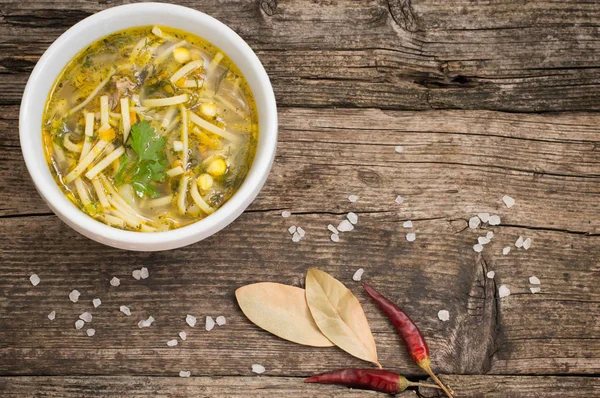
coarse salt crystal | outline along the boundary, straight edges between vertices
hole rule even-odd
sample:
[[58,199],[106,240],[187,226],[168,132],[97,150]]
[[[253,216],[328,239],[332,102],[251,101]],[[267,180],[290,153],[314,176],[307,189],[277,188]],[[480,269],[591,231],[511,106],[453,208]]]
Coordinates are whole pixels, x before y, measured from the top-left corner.
[[354,227],[352,223],[351,224],[349,220],[345,219],[346,220],[342,220],[337,227],[338,231],[343,232],[353,231]]
[[474,245],[473,248],[474,251],[479,253],[480,252],[483,250],[483,245],[482,245],[478,243]]
[[490,240],[486,237],[478,237],[478,243],[482,245],[484,245],[490,242]]
[[135,270],[132,272],[132,276],[137,280],[140,280],[141,278],[141,271],[139,270]]
[[488,271],[486,275],[488,279],[493,279],[495,276],[495,271]]
[[266,369],[265,368],[264,366],[257,364],[253,364],[252,367],[252,372],[257,373],[255,374],[260,374],[264,373]]
[[402,153],[404,149],[403,146],[399,145],[395,147],[395,152],[398,153]]
[[138,323],[138,327],[141,328],[146,328],[151,326],[155,319],[151,316],[144,320],[140,320]]
[[449,312],[450,311],[444,310],[440,310],[437,315],[440,320],[446,322],[444,321],[448,321],[450,317]]
[[530,287],[530,290],[532,294],[539,293],[541,290],[541,288],[539,287]]
[[509,296],[511,294],[510,290],[507,286],[503,285],[502,284],[499,288],[499,297],[502,298]]
[[416,240],[416,234],[414,233],[407,233],[406,235],[406,239],[408,242],[412,242]]
[[523,248],[526,250],[528,250],[531,246],[532,241],[531,238],[526,238],[523,242]]
[[364,269],[362,268],[360,268],[353,274],[352,279],[355,281],[361,281],[362,276],[364,272]]
[[91,328],[87,329],[86,332],[87,336],[91,337],[95,335],[95,329]]
[[489,217],[489,222],[488,220],[489,225],[493,226],[498,225],[500,225],[501,221],[500,217],[497,215],[493,215]]
[[503,248],[502,253],[504,255],[508,255],[511,250],[511,247],[508,246]]
[[481,219],[477,216],[474,216],[469,219],[469,227],[472,229],[477,229],[481,223]]
[[179,331],[179,336],[181,339],[181,340],[185,341],[187,338],[187,333],[185,331],[181,331],[180,333]]
[[283,211],[281,214],[281,215],[283,218],[287,218],[291,216],[291,212],[289,211]]
[[330,230],[333,234],[337,234],[340,232],[331,224],[330,224],[327,226],[328,230]]
[[195,327],[197,321],[196,317],[193,316],[189,314],[186,317],[186,323],[191,327]]
[[359,196],[355,195],[349,195],[348,198],[349,201],[353,203],[357,202],[359,200]]
[[402,204],[404,202],[404,198],[402,196],[398,195],[395,200],[396,203],[398,204]]
[[206,319],[205,323],[205,327],[206,331],[210,331],[214,328],[215,324],[215,322],[211,316],[207,316]]
[[335,234],[331,234],[330,238],[332,241],[337,243],[340,240],[339,235],[334,233]]
[[515,243],[515,245],[518,249],[519,248],[523,247],[524,240],[522,236],[519,236],[519,237]]
[[490,214],[488,213],[479,213],[476,215],[480,218],[481,222],[485,223],[489,222]]
[[172,340],[167,341],[167,346],[172,347],[173,347],[178,345],[178,341],[176,339],[172,339]]
[[140,270],[140,274],[142,279],[145,279],[149,277],[149,272],[147,268],[146,267],[142,267]]
[[80,296],[80,292],[76,290],[74,290],[69,294],[69,298],[73,303],[77,302]]
[[36,274],[32,274],[29,279],[30,281],[33,286],[37,286],[40,282],[40,279],[38,275]]
[[95,308],[99,307],[101,304],[102,303],[100,299],[98,298],[94,298],[92,301],[92,303],[94,307]]
[[487,239],[490,240],[494,237],[494,233],[492,231],[488,231],[486,234]]
[[83,328],[84,324],[85,324],[83,320],[77,320],[75,323],[75,327],[76,329],[80,329]]
[[216,319],[216,323],[218,326],[222,326],[226,324],[226,318],[223,316],[218,316]]
[[298,226],[296,231],[300,236],[302,239],[305,235],[305,232],[303,228],[299,227]]
[[403,227],[406,228],[412,228],[413,226],[413,224],[411,220],[410,220],[403,222]]
[[353,212],[349,212],[347,215],[347,219],[353,224],[357,224],[358,220],[358,216]]
[[55,311],[51,311],[53,312],[50,312],[47,316],[49,320],[54,320],[56,316],[56,312]]
[[288,232],[292,235],[296,232],[297,228],[297,227],[293,225],[288,228]]
[[120,280],[118,278],[114,277],[110,280],[110,285],[111,285],[115,287],[120,285]]
[[129,316],[131,315],[131,313],[130,309],[126,306],[120,306],[120,311],[126,315]]
[[183,370],[179,372],[179,377],[185,378],[189,378],[191,376],[191,372],[189,371],[183,371]]
[[529,276],[529,283],[535,285],[540,285],[541,283],[541,282],[539,278],[535,276],[531,276],[530,278]]
[[293,236],[292,237],[292,241],[296,243],[297,242],[298,242],[302,239],[301,235],[297,232],[294,232]]
[[506,208],[510,208],[515,204],[515,200],[511,197],[507,195],[504,195],[502,199],[505,204],[508,207]]
[[86,322],[92,322],[93,317],[91,316],[93,315],[88,312],[85,312],[80,315],[79,316],[80,319]]

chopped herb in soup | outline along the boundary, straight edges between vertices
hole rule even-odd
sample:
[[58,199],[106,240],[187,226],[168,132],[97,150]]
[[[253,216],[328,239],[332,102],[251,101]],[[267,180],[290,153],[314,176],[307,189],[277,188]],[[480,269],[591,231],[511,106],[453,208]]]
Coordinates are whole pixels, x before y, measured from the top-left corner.
[[240,71],[224,53],[206,41],[183,31],[155,26],[134,28],[112,34],[92,44],[76,56],[64,69],[55,83],[47,101],[43,123],[43,135],[46,154],[53,175],[67,197],[88,215],[109,225],[124,229],[147,232],[168,230],[184,226],[208,216],[226,202],[241,185],[253,161],[258,137],[258,116],[252,93]]

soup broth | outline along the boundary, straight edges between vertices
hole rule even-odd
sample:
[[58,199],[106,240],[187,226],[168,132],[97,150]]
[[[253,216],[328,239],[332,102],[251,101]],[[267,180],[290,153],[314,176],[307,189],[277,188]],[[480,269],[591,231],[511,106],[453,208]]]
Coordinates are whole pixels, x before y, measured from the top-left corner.
[[112,34],[92,44],[76,56],[61,72],[48,98],[43,119],[43,140],[48,163],[52,173],[65,195],[85,213],[102,222],[123,229],[146,232],[161,231],[182,227],[208,216],[225,203],[238,189],[246,176],[254,158],[258,135],[258,116],[252,93],[242,74],[225,54],[205,40],[180,30],[155,26],[134,28]]

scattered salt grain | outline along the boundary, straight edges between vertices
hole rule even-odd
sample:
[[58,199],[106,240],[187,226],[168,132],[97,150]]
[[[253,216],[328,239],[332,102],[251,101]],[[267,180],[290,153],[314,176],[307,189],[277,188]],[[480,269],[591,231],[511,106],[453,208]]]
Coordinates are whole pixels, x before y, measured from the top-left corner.
[[139,270],[135,270],[132,272],[132,276],[137,280],[140,280],[141,278],[141,271]]
[[472,229],[477,229],[481,223],[481,221],[480,217],[476,216],[469,218],[469,227]]
[[358,216],[353,212],[349,212],[347,215],[347,219],[353,224],[357,224],[358,220]]
[[86,332],[87,336],[91,337],[95,335],[95,329],[91,328],[87,329]]
[[531,238],[526,238],[523,242],[523,248],[526,250],[528,250],[531,246],[532,241]]
[[287,211],[283,211],[281,214],[281,215],[283,218],[287,218],[291,216],[291,212]]
[[187,338],[187,333],[185,331],[181,331],[180,333],[179,331],[179,336],[181,339],[181,340],[185,341]]
[[510,208],[515,205],[515,200],[511,197],[507,195],[505,195],[502,199],[505,204],[508,207],[506,208]]
[[138,327],[141,328],[146,328],[151,326],[155,319],[151,316],[144,320],[140,320],[138,323]]
[[485,223],[489,222],[490,214],[488,213],[479,213],[476,215],[480,218],[481,222]]
[[488,271],[486,275],[488,279],[493,279],[495,276],[495,271]]
[[142,279],[147,279],[149,276],[149,272],[147,268],[146,267],[142,267],[140,270],[140,274]]
[[33,286],[37,286],[40,282],[40,279],[38,275],[36,274],[32,274],[29,279],[30,281]]
[[404,198],[402,196],[398,195],[395,200],[396,203],[398,204],[402,204],[404,202]]
[[302,239],[305,235],[305,232],[303,228],[299,227],[298,226],[296,231],[300,236]]
[[532,294],[539,293],[541,290],[541,288],[539,287],[530,287],[530,290]]
[[189,378],[191,376],[191,372],[189,371],[183,371],[183,370],[179,372],[179,377],[185,378]]
[[488,231],[486,235],[487,239],[490,240],[494,237],[494,233],[492,231]]
[[293,236],[292,237],[292,241],[296,243],[297,242],[298,242],[302,239],[301,235],[297,232],[294,232]]
[[349,197],[348,195],[348,200],[352,203],[354,203],[358,201],[359,200],[359,196],[355,195],[350,195]]
[[333,234],[337,234],[340,232],[331,224],[330,224],[327,226],[328,230],[330,230]]
[[186,323],[191,327],[195,327],[197,321],[196,317],[193,316],[188,314],[186,317]]
[[523,247],[524,240],[522,236],[519,236],[519,237],[515,243],[515,245],[518,249],[519,248]]
[[531,276],[530,278],[529,276],[529,283],[535,285],[540,285],[541,283],[541,282],[539,278],[535,276]]
[[511,247],[508,246],[503,248],[502,253],[504,255],[508,255],[511,250]]
[[94,307],[95,308],[99,307],[101,304],[102,303],[100,299],[98,298],[94,298],[92,301],[92,303]]
[[413,226],[413,224],[411,220],[410,220],[403,222],[403,227],[406,228],[412,228]]
[[407,233],[406,236],[406,240],[410,242],[412,242],[416,240],[416,234],[414,233]]
[[292,235],[296,232],[297,229],[296,226],[291,226],[288,228],[288,232]]
[[490,240],[486,237],[478,237],[478,243],[482,245],[484,245],[490,242]]
[[266,369],[265,368],[264,366],[257,364],[253,364],[252,367],[252,372],[257,373],[255,374],[260,374],[264,373]]
[[404,149],[403,146],[399,146],[401,145],[395,147],[395,152],[398,153],[402,153]]
[[497,215],[493,215],[489,217],[489,222],[488,220],[489,225],[493,226],[498,225],[500,225],[501,221],[500,217]]
[[114,277],[110,280],[110,285],[111,285],[115,287],[120,285],[120,280],[118,278]]
[[125,315],[130,316],[131,314],[131,313],[130,309],[126,306],[120,306],[120,311],[124,313]]
[[507,286],[503,285],[502,284],[499,288],[499,297],[502,298],[509,296],[511,294],[510,290]]
[[215,322],[211,316],[207,316],[206,318],[205,327],[206,331],[210,331],[214,328],[215,324]]
[[77,302],[80,296],[80,292],[76,290],[74,290],[69,294],[69,298],[73,303]]
[[172,340],[167,341],[167,346],[172,347],[173,347],[178,345],[178,341],[176,339],[172,339]]
[[56,312],[54,311],[50,312],[47,316],[50,321],[54,320],[56,316]]
[[446,322],[444,321],[448,321],[450,317],[449,312],[450,311],[444,310],[440,310],[437,315],[440,320]]
[[80,329],[83,328],[84,324],[85,324],[83,320],[77,320],[75,323],[75,327],[76,329]]
[[355,281],[361,281],[362,276],[364,272],[364,269],[362,268],[360,268],[353,274],[352,279]]
[[354,227],[353,225],[348,219],[341,221],[339,225],[337,227],[338,231],[343,232],[353,231]]
[[473,248],[474,251],[479,253],[480,252],[483,250],[483,246],[480,244],[478,243],[474,245]]
[[337,243],[340,240],[339,235],[334,233],[335,234],[332,234],[330,238],[332,241]]
[[85,312],[80,315],[79,316],[80,319],[86,322],[92,322],[92,314],[89,313],[89,312]]
[[216,323],[218,326],[222,326],[226,324],[226,318],[223,316],[218,316],[216,319]]

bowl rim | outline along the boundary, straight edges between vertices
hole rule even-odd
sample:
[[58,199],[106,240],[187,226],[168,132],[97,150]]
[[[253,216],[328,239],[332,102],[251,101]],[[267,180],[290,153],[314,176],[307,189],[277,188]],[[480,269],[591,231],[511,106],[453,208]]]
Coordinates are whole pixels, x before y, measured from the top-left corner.
[[[27,82],[21,102],[19,118],[19,133],[22,152],[29,173],[37,190],[55,214],[78,232],[98,242],[123,249],[148,251],[173,249],[199,241],[223,229],[239,216],[255,198],[266,181],[274,160],[277,143],[277,111],[274,93],[268,76],[261,62],[247,43],[235,32],[225,24],[210,16],[192,8],[172,4],[147,2],[122,5],[106,9],[87,17],[71,27],[52,43],[36,64]],[[36,159],[36,145],[43,146],[41,127],[30,121],[33,112],[31,103],[38,88],[39,82],[48,66],[60,62],[62,71],[71,59],[64,61],[55,57],[78,34],[93,28],[107,19],[133,14],[141,10],[159,15],[164,12],[175,13],[201,24],[207,25],[218,34],[226,35],[231,44],[244,60],[249,62],[247,67],[237,66],[246,77],[245,70],[256,74],[258,83],[252,89],[255,99],[257,87],[261,90],[265,98],[264,120],[259,118],[259,140],[256,153],[251,167],[242,184],[230,199],[210,216],[183,227],[163,232],[143,232],[123,230],[103,223],[87,215],[68,199],[55,181],[45,159]],[[107,35],[103,34],[94,34],[88,45]],[[33,130],[39,135],[39,140],[32,140]],[[44,92],[44,103],[50,92]],[[129,27],[146,26],[150,24],[137,25],[133,24]],[[157,21],[156,25],[168,26]],[[58,75],[52,77],[54,83]]]

